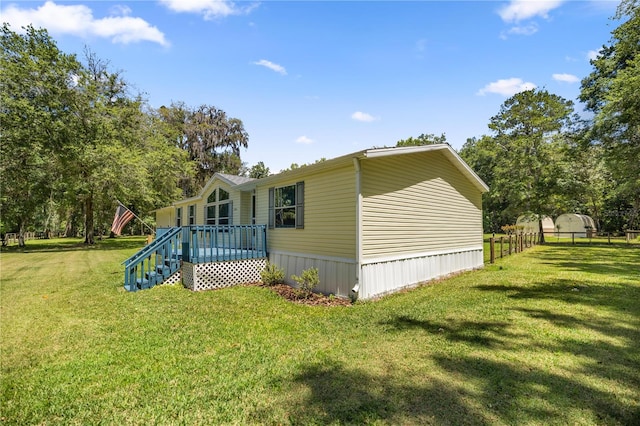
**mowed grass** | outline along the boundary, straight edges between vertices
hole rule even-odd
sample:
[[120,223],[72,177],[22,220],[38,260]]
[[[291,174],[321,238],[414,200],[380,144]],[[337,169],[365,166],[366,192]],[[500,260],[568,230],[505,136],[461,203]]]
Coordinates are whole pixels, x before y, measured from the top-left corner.
[[30,242],[25,252],[14,249],[1,253],[1,414],[2,424],[518,424],[640,424],[640,249],[631,245],[544,245],[500,260],[494,265],[379,300],[346,307],[307,307],[286,302],[264,287],[243,287],[196,293],[171,285],[128,294],[122,287],[123,272],[121,262],[143,244],[143,239],[122,238],[100,242],[96,248],[85,248],[77,241]]

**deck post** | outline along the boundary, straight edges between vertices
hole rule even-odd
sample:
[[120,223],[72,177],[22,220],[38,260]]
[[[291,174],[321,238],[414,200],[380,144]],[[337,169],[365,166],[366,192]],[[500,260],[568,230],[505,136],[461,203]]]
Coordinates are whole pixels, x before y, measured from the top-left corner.
[[187,227],[183,227],[182,230],[183,235],[182,236],[182,260],[188,262],[192,261],[191,260],[190,251],[190,246],[189,242],[190,238],[189,228]]

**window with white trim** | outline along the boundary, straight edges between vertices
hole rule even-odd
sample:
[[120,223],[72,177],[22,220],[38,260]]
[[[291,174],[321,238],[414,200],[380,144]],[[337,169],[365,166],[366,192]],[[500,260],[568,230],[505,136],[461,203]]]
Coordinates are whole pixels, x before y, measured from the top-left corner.
[[221,188],[215,188],[207,198],[207,203],[205,206],[205,223],[208,225],[227,225],[232,224],[232,199],[231,201],[229,192]]

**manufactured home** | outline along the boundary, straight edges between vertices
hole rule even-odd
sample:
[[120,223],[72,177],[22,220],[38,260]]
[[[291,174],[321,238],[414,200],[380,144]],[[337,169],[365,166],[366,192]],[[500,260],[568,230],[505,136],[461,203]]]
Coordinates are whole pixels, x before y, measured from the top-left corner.
[[[320,280],[319,291],[344,297],[372,298],[457,272],[483,267],[482,195],[489,188],[447,143],[414,147],[368,149],[259,179],[252,179],[218,173],[214,175],[197,196],[183,200],[156,211],[159,244],[165,244],[165,253],[180,253],[167,263],[176,262],[164,275],[182,272],[182,279],[186,286],[195,289],[230,285],[239,280],[259,280],[259,271],[267,260],[284,269],[287,278],[311,267],[318,267]],[[153,284],[144,282],[145,277],[137,270],[129,276],[130,290]],[[180,271],[177,266],[177,256],[183,265]],[[225,264],[216,270],[215,263]],[[164,260],[157,260],[162,269]]]

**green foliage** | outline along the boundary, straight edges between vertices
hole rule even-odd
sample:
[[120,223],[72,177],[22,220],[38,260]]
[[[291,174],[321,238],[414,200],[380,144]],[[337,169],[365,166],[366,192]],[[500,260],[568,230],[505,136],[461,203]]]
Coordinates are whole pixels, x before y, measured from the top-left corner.
[[70,134],[68,124],[73,118],[73,111],[68,108],[74,97],[73,76],[80,72],[81,67],[74,55],[66,55],[58,49],[54,40],[43,30],[37,30],[29,25],[24,34],[13,33],[5,23],[1,28],[0,77],[0,103],[2,110],[0,117],[2,140],[0,147],[0,208],[3,218],[3,231],[19,231],[21,235],[34,223],[42,208],[57,190],[57,180],[63,169],[59,161],[55,161]]
[[422,134],[415,138],[411,137],[407,139],[401,140],[396,143],[396,147],[417,146],[436,144],[447,143],[446,137],[443,132],[439,137],[434,134]]
[[312,267],[305,270],[303,270],[300,276],[292,275],[291,277],[298,285],[299,290],[306,294],[310,294],[320,283],[319,276],[319,272],[318,268]]
[[270,175],[270,171],[268,167],[265,166],[264,162],[260,161],[250,168],[249,172],[248,174],[250,178],[258,179],[262,178],[267,177]]
[[87,50],[82,63],[73,55],[63,54],[46,31],[27,27],[24,34],[13,33],[7,24],[2,25],[0,67],[0,104],[3,112],[0,118],[3,142],[0,146],[0,209],[2,213],[2,232],[62,230],[69,236],[83,231],[86,243],[95,243],[95,230],[102,234],[109,228],[118,199],[140,216],[179,199],[183,189],[196,191],[215,171],[237,173],[241,165],[239,149],[247,146],[248,137],[240,120],[226,117],[224,112],[213,107],[203,106],[198,109],[176,108],[155,110],[148,108],[142,96],[133,94],[131,85],[118,73],[108,69],[108,63]]
[[228,117],[224,111],[211,105],[202,105],[197,108],[192,108],[182,102],[172,103],[169,107],[163,106],[158,109],[158,116],[165,124],[164,130],[166,137],[187,153],[188,159],[195,164],[195,174],[182,176],[181,185],[184,196],[191,196],[198,192],[216,172],[239,174],[241,170],[240,149],[248,146],[248,135],[240,119]]
[[283,283],[285,276],[284,269],[280,268],[276,265],[268,261],[267,262],[265,267],[260,273],[261,279],[263,283],[270,286],[273,285]]
[[[602,156],[611,183],[607,195],[610,199],[625,200],[626,210],[633,212],[640,211],[640,166],[640,154],[640,2],[636,0],[623,0],[619,5],[614,18],[621,21],[620,25],[612,31],[612,37],[609,44],[601,49],[596,59],[591,61],[594,70],[582,81],[580,100],[586,104],[587,109],[595,114],[586,137],[587,141],[594,145],[602,146]],[[640,214],[633,213],[626,216],[624,227],[633,227],[640,226]]]

